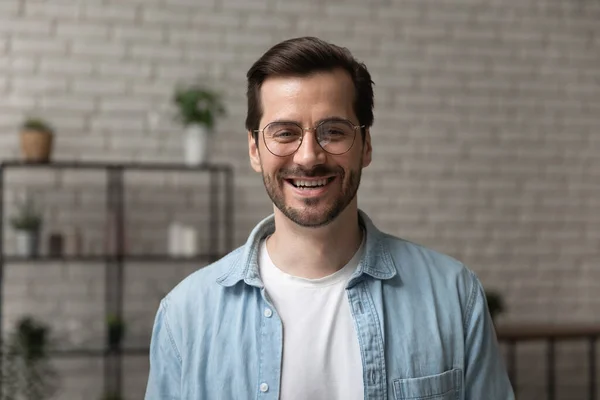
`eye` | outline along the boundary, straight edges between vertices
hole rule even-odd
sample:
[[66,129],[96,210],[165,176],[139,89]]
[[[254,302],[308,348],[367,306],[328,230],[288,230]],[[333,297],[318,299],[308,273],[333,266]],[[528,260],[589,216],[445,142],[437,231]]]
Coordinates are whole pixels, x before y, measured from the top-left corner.
[[274,139],[275,138],[286,138],[291,136],[295,136],[297,135],[293,132],[289,131],[280,131],[273,134]]
[[330,136],[334,136],[345,135],[345,132],[339,129],[337,129],[334,127],[330,127],[326,130],[325,134]]
[[269,140],[275,141],[279,143],[292,143],[296,141],[301,137],[301,133],[297,129],[282,127],[278,129],[272,130],[268,135]]
[[342,140],[350,136],[352,132],[352,128],[342,123],[329,123],[322,125],[319,133],[321,137],[326,140]]

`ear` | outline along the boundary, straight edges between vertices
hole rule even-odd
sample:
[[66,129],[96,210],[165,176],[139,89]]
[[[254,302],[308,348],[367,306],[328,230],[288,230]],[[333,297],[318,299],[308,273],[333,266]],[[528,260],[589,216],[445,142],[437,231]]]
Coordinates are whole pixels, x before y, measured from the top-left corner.
[[362,152],[363,150],[363,158],[362,167],[364,168],[368,166],[369,166],[372,160],[372,151],[371,140],[370,129],[367,128],[365,131],[365,138],[363,147]]
[[262,173],[262,168],[258,146],[251,131],[248,131],[248,141],[249,153],[250,163],[253,169],[257,172]]

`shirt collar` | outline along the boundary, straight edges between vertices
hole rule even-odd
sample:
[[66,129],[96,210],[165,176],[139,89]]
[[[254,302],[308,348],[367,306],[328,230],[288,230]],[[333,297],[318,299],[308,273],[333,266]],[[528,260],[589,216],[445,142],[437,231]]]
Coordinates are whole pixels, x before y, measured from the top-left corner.
[[[376,279],[389,279],[395,276],[397,271],[387,245],[386,235],[377,229],[369,218],[363,211],[359,210],[359,220],[366,233],[366,247],[357,269],[349,281],[348,286],[352,286],[368,275]],[[275,231],[275,224],[274,215],[270,215],[259,223],[252,231],[240,255],[233,260],[231,268],[224,274],[217,279],[218,284],[228,287],[233,286],[242,280],[249,285],[262,288],[263,284],[260,278],[258,264],[258,252],[261,241]]]

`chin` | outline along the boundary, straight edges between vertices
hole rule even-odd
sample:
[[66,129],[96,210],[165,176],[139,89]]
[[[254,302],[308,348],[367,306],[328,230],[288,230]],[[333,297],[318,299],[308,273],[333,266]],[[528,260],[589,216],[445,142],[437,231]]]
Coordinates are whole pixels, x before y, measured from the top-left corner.
[[279,209],[286,217],[295,223],[303,227],[311,227],[315,228],[325,226],[332,222],[340,215],[343,210],[338,203],[329,207],[322,205],[314,204],[314,206],[306,203],[312,203],[312,199],[304,202],[305,203],[304,207],[296,207],[288,205]]

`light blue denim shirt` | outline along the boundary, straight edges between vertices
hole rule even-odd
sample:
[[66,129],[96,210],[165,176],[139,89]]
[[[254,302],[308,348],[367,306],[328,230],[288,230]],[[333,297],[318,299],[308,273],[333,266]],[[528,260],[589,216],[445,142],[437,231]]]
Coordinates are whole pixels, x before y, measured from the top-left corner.
[[[347,294],[361,353],[365,399],[428,400],[506,400],[515,398],[501,357],[482,287],[476,276],[459,262],[449,257],[379,231],[363,212],[359,211],[360,220],[366,232],[366,248],[358,268],[347,285]],[[274,219],[271,215],[254,228],[246,244],[215,263],[199,270],[182,281],[161,301],[153,328],[150,355],[150,370],[145,400],[239,400],[255,399],[274,400],[279,398],[282,357],[282,324],[260,280],[257,257],[260,241],[275,230]]]

